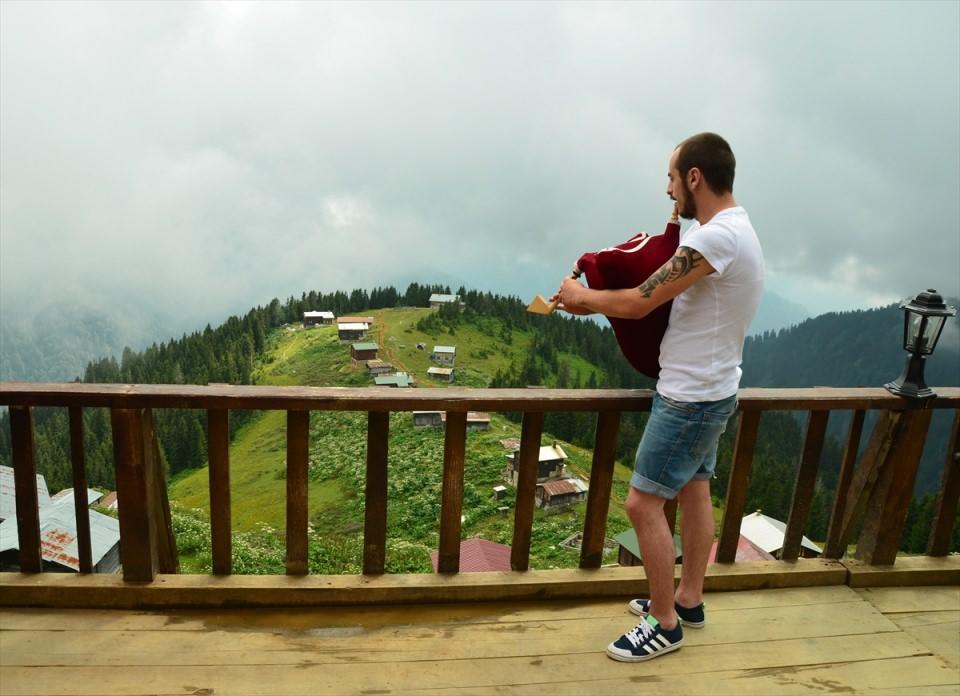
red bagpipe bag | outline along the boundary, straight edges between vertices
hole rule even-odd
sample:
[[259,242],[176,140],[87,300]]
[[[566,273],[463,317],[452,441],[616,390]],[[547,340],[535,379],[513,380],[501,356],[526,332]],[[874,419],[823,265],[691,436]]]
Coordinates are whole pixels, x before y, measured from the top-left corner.
[[[670,220],[663,234],[654,236],[642,232],[622,244],[597,251],[583,254],[576,264],[576,268],[585,275],[590,289],[614,289],[633,288],[640,285],[673,256],[678,246],[680,226],[678,222]],[[666,302],[641,319],[625,319],[608,317],[622,352],[630,364],[641,373],[656,379],[660,372],[659,360],[660,344],[668,324],[672,302]]]

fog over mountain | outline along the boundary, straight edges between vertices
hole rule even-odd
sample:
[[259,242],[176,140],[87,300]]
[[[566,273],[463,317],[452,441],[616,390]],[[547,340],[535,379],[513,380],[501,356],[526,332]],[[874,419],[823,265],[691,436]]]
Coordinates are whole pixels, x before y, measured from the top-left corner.
[[[772,313],[800,317],[796,304],[812,314],[888,304],[929,287],[960,296],[960,4],[920,1],[908,3],[158,3],[0,3],[0,322],[0,345],[32,340],[30,331],[65,306],[72,317],[92,312],[114,327],[103,331],[134,345],[216,322],[276,296],[429,280],[527,297],[552,291],[580,253],[624,240],[640,229],[660,231],[671,207],[665,194],[667,161],[676,143],[692,133],[713,129],[729,139],[738,157],[736,197],[750,213],[765,248],[769,290],[788,303]],[[70,320],[53,320],[66,334]]]

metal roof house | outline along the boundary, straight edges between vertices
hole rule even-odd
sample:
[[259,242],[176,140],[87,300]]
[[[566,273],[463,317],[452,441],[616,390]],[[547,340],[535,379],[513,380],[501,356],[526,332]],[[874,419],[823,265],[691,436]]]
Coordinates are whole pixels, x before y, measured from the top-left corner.
[[[786,524],[779,520],[763,515],[759,510],[754,513],[744,516],[741,521],[740,534],[765,552],[776,556],[783,546]],[[801,541],[800,556],[806,558],[819,557],[822,553],[822,549],[816,545],[804,535]]]
[[[0,466],[0,521],[16,517],[15,484],[13,467],[7,466]],[[42,508],[51,504],[51,498],[43,475],[36,475],[37,484],[38,505]]]
[[[62,572],[79,572],[79,554],[73,496],[61,496],[58,501],[41,508],[39,512],[41,551],[45,571]],[[120,537],[119,521],[110,516],[88,509],[93,571],[99,573],[114,573],[120,569],[119,541]],[[17,520],[13,517],[0,523],[0,568],[6,571],[19,569],[19,542]]]
[[[541,446],[539,450],[538,461],[537,482],[542,482],[552,479],[562,479],[565,461],[568,457],[558,443],[550,446]],[[508,464],[504,476],[516,487],[519,473],[518,462],[519,451],[515,451],[507,456]]]
[[333,312],[327,311],[305,311],[303,314],[303,323],[304,327],[307,327],[319,325],[328,325],[332,324],[335,318]]
[[376,342],[359,342],[351,345],[351,356],[354,361],[363,362],[376,359],[379,348]]
[[454,379],[454,368],[429,367],[427,371],[428,376],[439,381],[451,383]]
[[456,354],[456,346],[451,346],[435,345],[431,354],[431,360],[441,364],[450,365],[454,365]]
[[398,372],[390,375],[379,375],[374,378],[376,386],[384,386],[405,388],[414,386],[415,382],[414,378],[410,375],[404,372]]
[[[471,538],[461,542],[460,549],[459,572],[476,572],[511,571],[511,546],[497,543],[478,538]],[[438,560],[439,554],[437,550],[433,550],[430,555],[434,572],[438,572]]]
[[369,328],[369,324],[365,323],[348,323],[344,322],[337,325],[338,335],[339,340],[343,343],[361,340],[366,337],[366,334]]
[[461,310],[465,307],[465,303],[461,302],[459,295],[441,294],[433,293],[429,299],[429,304],[431,309],[436,309],[444,305],[457,304]]
[[555,508],[569,505],[583,501],[586,497],[589,487],[586,483],[578,478],[563,478],[565,479],[550,480],[537,484],[535,494],[535,505],[542,508]]

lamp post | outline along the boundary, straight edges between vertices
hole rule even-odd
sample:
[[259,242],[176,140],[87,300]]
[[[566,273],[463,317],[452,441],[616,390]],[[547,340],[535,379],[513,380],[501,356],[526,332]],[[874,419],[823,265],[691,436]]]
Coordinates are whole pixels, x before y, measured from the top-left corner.
[[941,296],[932,288],[899,305],[904,311],[904,330],[903,347],[910,355],[902,373],[896,381],[885,384],[885,388],[892,393],[902,397],[924,400],[937,396],[924,382],[924,369],[926,357],[933,353],[947,317],[956,315],[956,309],[945,305]]

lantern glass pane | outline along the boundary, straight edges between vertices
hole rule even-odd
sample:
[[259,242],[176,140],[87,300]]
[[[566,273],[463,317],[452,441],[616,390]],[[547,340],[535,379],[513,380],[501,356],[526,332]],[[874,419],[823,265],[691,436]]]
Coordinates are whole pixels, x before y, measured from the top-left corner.
[[920,337],[924,316],[918,313],[908,312],[906,317],[906,321],[904,341],[904,349],[910,352],[918,352],[918,340]]
[[923,331],[923,335],[918,338],[917,347],[917,352],[926,355],[931,354],[934,349],[945,319],[943,316],[928,316]]

